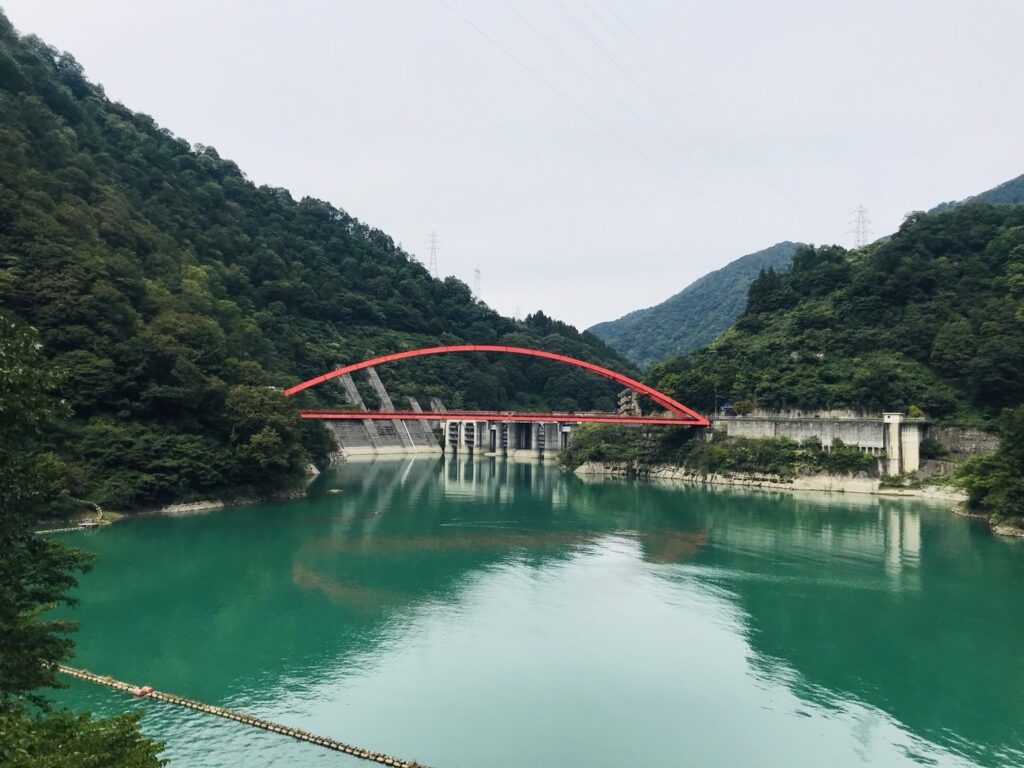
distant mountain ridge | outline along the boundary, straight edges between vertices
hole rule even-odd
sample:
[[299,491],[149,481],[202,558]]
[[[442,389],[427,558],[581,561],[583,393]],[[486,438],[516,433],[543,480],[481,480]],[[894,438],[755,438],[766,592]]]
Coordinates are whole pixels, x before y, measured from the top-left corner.
[[692,351],[711,342],[745,311],[748,288],[762,270],[771,268],[781,272],[788,267],[800,243],[784,241],[763,250],[741,257],[721,268],[705,275],[660,304],[631,312],[616,320],[596,324],[588,330],[621,354],[642,366]]
[[[763,269],[787,270],[800,243],[784,241],[768,248],[742,257],[700,278],[664,302],[648,308],[635,310],[615,320],[599,323],[588,329],[616,351],[643,366],[693,351],[709,343],[729,327],[745,311],[748,288]],[[943,202],[927,212],[940,213],[964,205],[975,203],[1002,205],[1024,204],[1024,173],[995,187],[959,201]],[[886,235],[879,242],[889,240]]]
[[953,201],[941,203],[927,212],[932,213],[939,213],[960,205],[975,203],[983,203],[1001,205],[1007,205],[1024,204],[1024,173],[993,188],[959,201]]

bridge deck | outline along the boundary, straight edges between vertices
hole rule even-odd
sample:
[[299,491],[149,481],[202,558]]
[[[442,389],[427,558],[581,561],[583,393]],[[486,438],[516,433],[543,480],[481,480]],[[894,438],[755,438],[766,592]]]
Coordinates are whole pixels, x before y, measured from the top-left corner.
[[449,410],[443,413],[433,412],[399,411],[310,410],[300,412],[300,416],[305,419],[344,420],[361,420],[365,419],[380,420],[413,420],[452,421],[471,420],[482,421],[592,423],[609,423],[634,425],[707,426],[699,420],[682,417],[630,416],[607,413],[583,413],[563,412],[541,413],[530,412]]

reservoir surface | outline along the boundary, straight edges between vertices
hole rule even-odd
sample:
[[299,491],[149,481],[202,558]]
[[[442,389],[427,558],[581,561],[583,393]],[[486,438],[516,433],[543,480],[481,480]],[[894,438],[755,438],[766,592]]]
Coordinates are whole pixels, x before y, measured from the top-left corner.
[[[75,666],[238,710],[439,768],[617,767],[848,766],[1020,766],[1024,758],[1024,542],[995,538],[983,524],[951,515],[947,506],[887,497],[772,493],[618,480],[585,481],[549,465],[495,460],[421,458],[350,463],[317,478],[307,499],[179,517],[138,516],[99,531],[62,535],[63,540],[97,554],[94,570],[80,580]],[[370,763],[214,717],[74,682],[57,696],[65,706],[106,714],[141,709],[145,732],[166,742],[172,766],[364,766]]]

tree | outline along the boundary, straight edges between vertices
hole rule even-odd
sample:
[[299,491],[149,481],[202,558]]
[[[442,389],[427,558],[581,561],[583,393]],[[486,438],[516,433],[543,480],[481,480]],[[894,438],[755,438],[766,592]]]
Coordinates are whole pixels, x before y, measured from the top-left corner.
[[280,475],[299,468],[309,459],[302,440],[302,425],[291,402],[285,399],[278,390],[238,384],[229,390],[226,402],[226,413],[231,425],[231,441],[236,448],[238,481],[259,484],[268,470],[277,470]]
[[0,738],[0,764],[15,766],[99,765],[138,768],[161,765],[156,756],[161,746],[139,735],[135,718],[127,717],[99,720],[52,711],[39,688],[60,686],[54,666],[69,657],[74,646],[68,635],[75,628],[72,622],[47,618],[46,612],[56,604],[73,604],[66,592],[76,585],[76,576],[88,568],[90,556],[34,533],[35,521],[53,485],[39,460],[41,437],[49,421],[61,415],[62,405],[51,397],[58,378],[47,365],[34,332],[16,321],[9,313],[0,311]]
[[773,267],[762,269],[759,275],[749,287],[747,297],[746,314],[752,315],[760,313],[776,311],[791,306],[796,297],[789,287],[787,282]]
[[737,414],[742,416],[750,414],[755,408],[755,404],[749,400],[738,400],[733,403],[733,409]]
[[0,764],[8,768],[143,768],[164,765],[167,761],[158,759],[159,744],[143,736],[137,726],[139,715],[134,713],[99,719],[63,712],[51,712],[39,717],[29,717],[0,712]]
[[956,478],[960,485],[967,491],[969,507],[989,512],[995,520],[1024,519],[1024,404],[1005,414],[1002,432],[1002,441],[996,453],[966,461],[959,469]]
[[933,344],[930,357],[932,364],[941,371],[954,375],[965,371],[976,353],[976,343],[970,323],[963,317],[948,321],[940,328]]

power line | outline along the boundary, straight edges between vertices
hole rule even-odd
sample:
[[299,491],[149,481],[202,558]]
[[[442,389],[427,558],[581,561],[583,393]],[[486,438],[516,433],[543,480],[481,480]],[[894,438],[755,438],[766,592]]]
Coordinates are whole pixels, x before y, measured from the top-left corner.
[[[663,62],[607,0],[602,0],[602,3],[623,28],[635,39],[646,54],[659,66],[664,70],[691,102],[710,113],[711,111],[683,81],[678,77],[670,67]],[[641,64],[648,71],[663,83],[666,82],[650,69],[636,53],[632,51],[622,38],[613,32],[596,13],[584,0],[584,4],[593,15],[600,21]],[[694,118],[712,138],[717,127],[705,125],[699,116],[694,113]],[[723,133],[728,133],[735,142],[738,138],[729,132],[724,123],[721,127]]]
[[639,79],[626,64],[607,47],[587,26],[568,10],[560,0],[551,0],[557,9],[607,58],[659,109],[682,130],[703,147],[706,152],[720,163],[727,166],[723,158],[719,156],[714,148],[709,148],[706,141],[700,136],[695,133],[691,127],[683,123],[679,119],[650,88]]
[[677,182],[700,196],[705,197],[704,193],[699,189],[694,187],[648,154],[631,143],[619,134],[610,128],[598,118],[559,89],[535,71],[500,43],[445,0],[437,0],[446,8],[491,44],[556,95],[589,119],[609,135],[671,177]]
[[[656,81],[664,86],[666,82],[653,70],[645,62],[631,47],[593,8],[586,0],[581,0],[582,4],[589,12],[649,74],[654,77]],[[720,148],[713,130],[704,124],[697,115],[692,114],[694,121],[706,132],[709,143],[717,149]],[[606,1],[602,0],[622,26],[641,42],[641,46],[647,49],[643,42],[625,23],[619,15]],[[671,89],[666,88],[666,92],[672,95]]]
[[689,154],[688,150],[677,143],[655,125],[648,121],[569,55],[548,36],[528,19],[506,0],[501,0],[505,7],[510,11],[535,33],[557,53],[588,79],[592,83],[599,88],[642,124],[679,152],[685,154]]
[[[552,0],[553,4],[607,57],[678,126],[689,134],[705,151],[709,156],[747,182],[753,181],[769,192],[784,197],[792,203],[806,209],[805,204],[785,191],[768,182],[752,169],[750,164],[734,153],[736,164],[719,152],[728,152],[715,134],[716,130],[707,124],[675,95],[674,91],[664,81],[605,20],[586,0],[581,0],[584,7],[640,65],[650,74],[666,93],[695,123],[695,127],[684,125],[668,107],[616,56],[578,19],[558,0]],[[669,68],[657,58],[635,31],[631,29],[617,12],[608,4],[607,0],[601,0],[624,28],[638,41],[643,49],[659,64],[694,101],[699,101]]]

